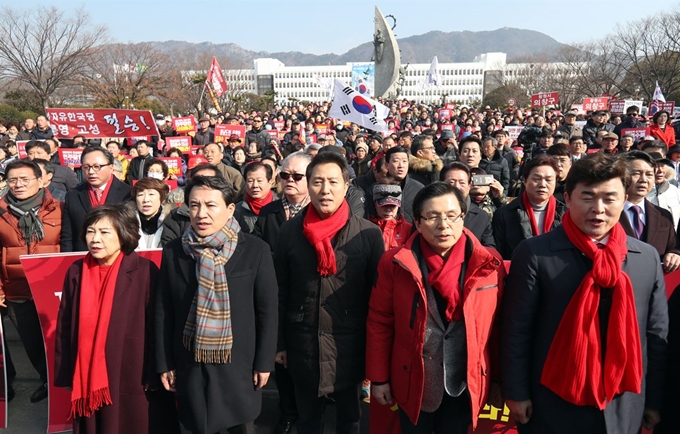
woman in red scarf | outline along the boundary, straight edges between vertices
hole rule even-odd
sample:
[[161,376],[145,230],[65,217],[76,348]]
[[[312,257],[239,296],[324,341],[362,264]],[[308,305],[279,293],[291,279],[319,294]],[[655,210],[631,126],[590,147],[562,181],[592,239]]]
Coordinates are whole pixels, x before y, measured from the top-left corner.
[[81,237],[88,247],[88,252],[84,259],[76,261],[68,270],[63,289],[56,332],[55,361],[55,386],[67,388],[71,391],[71,417],[74,433],[149,433],[178,431],[172,396],[162,391],[153,364],[153,346],[148,332],[153,329],[152,304],[158,269],[153,262],[137,255],[134,251],[140,238],[137,219],[133,210],[121,204],[113,206],[105,205],[93,209],[85,217]]

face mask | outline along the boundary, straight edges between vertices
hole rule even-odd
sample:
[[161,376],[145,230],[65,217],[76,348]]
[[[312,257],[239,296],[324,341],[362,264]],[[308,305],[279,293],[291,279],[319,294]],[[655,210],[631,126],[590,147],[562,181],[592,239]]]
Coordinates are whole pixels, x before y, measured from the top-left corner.
[[163,180],[164,178],[162,173],[149,173],[148,176],[150,178],[159,180]]

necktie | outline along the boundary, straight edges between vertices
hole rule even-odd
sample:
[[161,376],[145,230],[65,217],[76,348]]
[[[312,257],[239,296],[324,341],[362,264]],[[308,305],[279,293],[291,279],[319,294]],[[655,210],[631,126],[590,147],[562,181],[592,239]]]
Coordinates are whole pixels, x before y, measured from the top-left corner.
[[643,232],[644,226],[641,219],[641,213],[642,211],[640,207],[635,205],[630,208],[634,215],[632,224],[635,235],[637,239],[641,239],[642,234]]
[[99,189],[96,189],[94,190],[96,199],[98,204],[101,204],[101,202],[103,194],[103,190]]

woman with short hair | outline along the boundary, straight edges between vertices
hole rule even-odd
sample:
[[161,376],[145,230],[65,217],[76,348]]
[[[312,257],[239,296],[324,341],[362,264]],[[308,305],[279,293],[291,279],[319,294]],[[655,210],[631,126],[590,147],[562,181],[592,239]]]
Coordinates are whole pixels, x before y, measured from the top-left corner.
[[81,238],[87,246],[88,252],[84,259],[77,260],[69,268],[64,282],[56,329],[55,356],[55,386],[69,389],[71,393],[70,417],[75,434],[90,433],[177,433],[178,429],[173,396],[162,390],[154,370],[152,337],[153,323],[152,309],[158,271],[156,264],[134,252],[140,238],[136,217],[132,209],[122,204],[96,206],[85,216]]
[[169,188],[167,184],[160,180],[146,177],[136,183],[131,190],[131,196],[134,200],[140,235],[139,249],[153,249],[161,247],[161,237],[163,230],[163,222],[173,207],[165,203],[169,193]]

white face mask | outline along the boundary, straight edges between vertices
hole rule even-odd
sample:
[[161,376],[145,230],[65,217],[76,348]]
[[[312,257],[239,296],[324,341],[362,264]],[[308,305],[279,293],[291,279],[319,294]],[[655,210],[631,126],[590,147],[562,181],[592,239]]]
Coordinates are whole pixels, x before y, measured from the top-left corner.
[[147,177],[159,180],[163,180],[164,178],[163,174],[161,173],[157,173],[153,172],[155,173],[149,173]]

